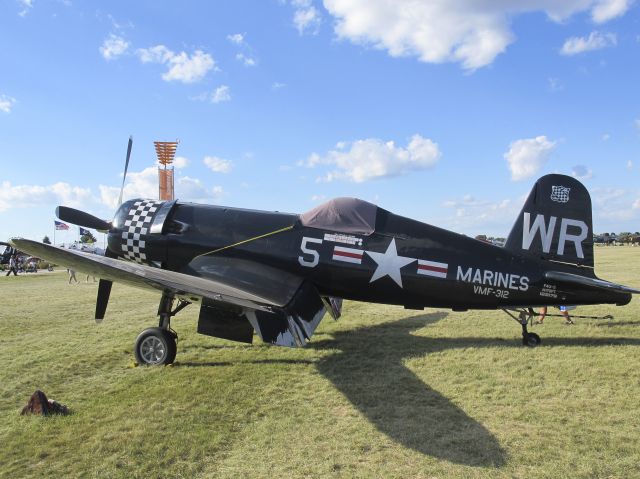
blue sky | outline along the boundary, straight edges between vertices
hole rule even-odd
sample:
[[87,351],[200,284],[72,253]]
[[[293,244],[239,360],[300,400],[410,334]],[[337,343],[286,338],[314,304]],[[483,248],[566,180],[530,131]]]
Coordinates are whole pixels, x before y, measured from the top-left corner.
[[[536,177],[553,171],[578,177],[592,193],[595,231],[640,231],[640,7],[631,0],[426,1],[374,0],[149,1],[3,0],[0,9],[0,241],[16,235],[41,240],[45,234],[52,236],[55,205],[66,204],[110,220],[115,209],[129,134],[135,141],[124,197],[157,196],[154,140],[179,141],[176,165],[176,196],[183,200],[301,213],[334,196],[357,196],[389,210],[465,234],[507,235]],[[76,233],[59,233],[56,240],[72,240]]]

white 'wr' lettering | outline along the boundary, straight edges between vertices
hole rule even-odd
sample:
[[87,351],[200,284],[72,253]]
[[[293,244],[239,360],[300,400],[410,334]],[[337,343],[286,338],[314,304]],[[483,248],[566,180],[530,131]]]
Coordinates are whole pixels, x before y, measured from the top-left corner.
[[[558,251],[558,255],[563,255],[566,241],[570,241],[574,243],[577,256],[583,260],[584,256],[582,246],[582,241],[586,239],[588,234],[588,227],[583,221],[570,219],[562,218],[559,240]],[[569,234],[566,229],[570,226],[574,226],[580,228],[580,234],[578,235]]]
[[526,212],[524,214],[522,246],[523,249],[529,250],[538,230],[541,236],[543,253],[549,253],[551,247],[551,243],[557,219],[556,217],[552,216],[549,223],[548,230],[546,225],[544,215],[540,214],[537,214],[532,227],[530,223],[530,213]]
[[[531,223],[531,214],[525,211],[523,219],[523,227],[522,248],[528,250],[530,249],[532,243],[539,231],[543,253],[549,253],[557,221],[557,217],[551,215],[548,227],[543,214],[537,214],[532,226]],[[566,242],[574,242],[577,257],[584,260],[584,254],[582,246],[582,242],[586,239],[589,233],[588,227],[586,223],[580,220],[561,218],[561,223],[557,250],[557,254],[561,256],[564,255]],[[568,227],[576,227],[580,229],[580,234],[572,234],[568,233]]]

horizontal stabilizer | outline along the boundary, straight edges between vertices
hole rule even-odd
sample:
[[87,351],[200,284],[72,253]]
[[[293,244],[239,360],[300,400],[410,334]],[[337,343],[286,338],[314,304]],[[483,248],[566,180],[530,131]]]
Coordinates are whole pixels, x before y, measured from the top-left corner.
[[640,290],[635,289],[625,286],[599,279],[579,275],[570,273],[555,271],[549,271],[545,273],[545,278],[549,280],[595,288],[602,290],[619,292],[624,293],[640,294]]

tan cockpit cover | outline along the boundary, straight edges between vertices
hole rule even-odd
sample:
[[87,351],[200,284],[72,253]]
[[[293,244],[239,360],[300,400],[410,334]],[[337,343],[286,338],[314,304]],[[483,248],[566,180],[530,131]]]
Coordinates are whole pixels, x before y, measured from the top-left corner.
[[300,220],[303,226],[345,233],[369,235],[374,232],[377,211],[378,207],[371,203],[355,198],[343,197],[331,200],[301,215]]

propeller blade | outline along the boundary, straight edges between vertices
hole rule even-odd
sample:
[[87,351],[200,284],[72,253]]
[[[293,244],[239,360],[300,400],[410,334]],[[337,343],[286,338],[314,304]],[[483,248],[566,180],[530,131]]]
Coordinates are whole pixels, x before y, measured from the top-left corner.
[[[112,281],[103,279],[100,279],[98,287],[98,291],[96,303],[95,318],[96,323],[100,323],[104,318],[109,300],[112,285]],[[105,250],[105,256],[111,258],[116,258],[119,256],[107,248]]]
[[56,215],[60,220],[88,228],[106,231],[110,229],[111,225],[110,223],[85,212],[73,208],[62,206],[58,206],[56,209]]
[[108,280],[100,279],[98,287],[98,291],[96,303],[95,318],[96,323],[100,323],[104,318],[109,299],[112,286],[112,281]]
[[132,136],[130,136],[128,143],[126,158],[123,179],[121,189],[118,201],[118,207],[122,204],[124,188],[128,167],[129,162],[132,148]]

